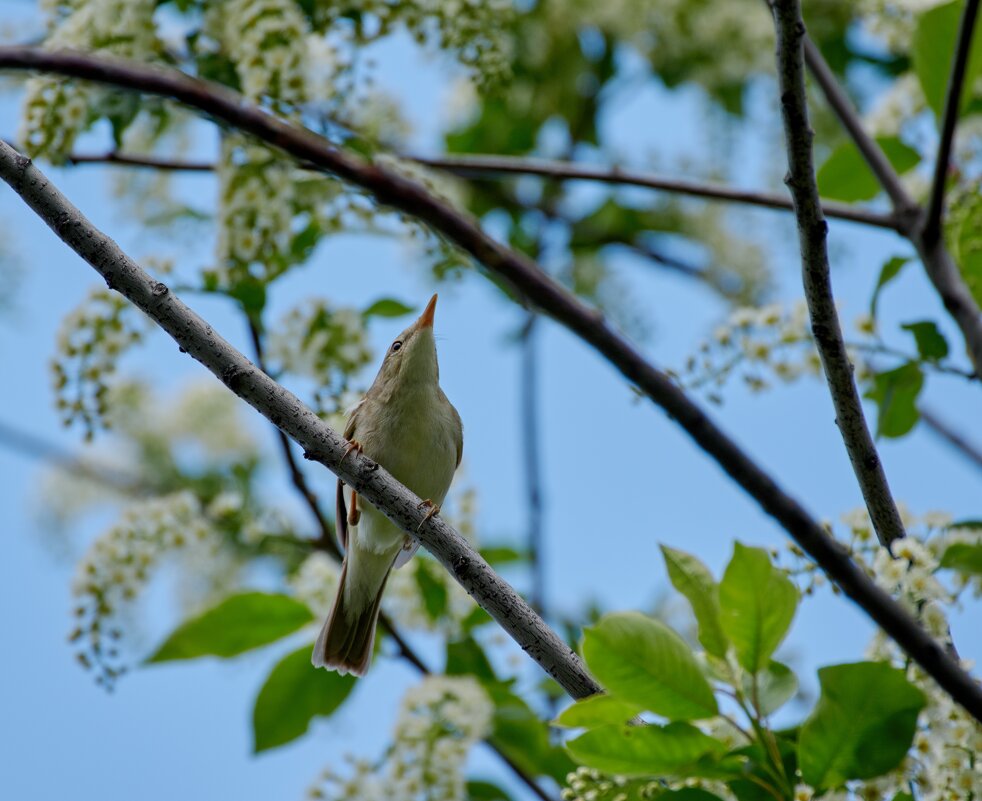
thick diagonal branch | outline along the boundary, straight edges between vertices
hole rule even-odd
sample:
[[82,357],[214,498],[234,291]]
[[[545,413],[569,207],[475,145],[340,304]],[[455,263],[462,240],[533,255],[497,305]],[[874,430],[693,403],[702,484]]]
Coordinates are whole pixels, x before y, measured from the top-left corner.
[[798,0],[775,0],[772,5],[777,37],[777,67],[788,162],[787,184],[793,197],[798,228],[804,289],[815,342],[820,355],[836,414],[836,420],[878,538],[886,546],[905,535],[903,524],[889,488],[885,472],[866,422],[850,359],[844,342],[833,295],[827,247],[827,224],[822,213],[813,162],[812,137],[807,106],[803,49],[805,28]]
[[947,311],[960,329],[976,374],[982,375],[982,312],[965,283],[942,238],[937,236],[932,242],[924,236],[925,211],[906,193],[898,175],[876,142],[865,130],[858,114],[819,50],[806,36],[804,40],[804,53],[807,66],[837,116],[891,200],[895,214],[901,224],[901,231],[913,244],[919,255],[929,279],[940,297]]
[[[600,689],[574,653],[440,516],[427,520],[418,499],[366,456],[342,460],[346,442],[295,397],[228,344],[202,319],[138,266],[76,209],[28,159],[0,141],[0,175],[55,233],[103,276],[109,286],[124,295],[169,334],[183,350],[207,367],[229,388],[305,448],[305,457],[322,463],[423,544],[515,640],[575,698],[595,693]],[[663,407],[801,546],[837,585],[973,716],[982,721],[982,690],[916,621],[868,578],[833,538],[665,375],[650,365],[601,319],[524,261],[494,242],[479,247],[493,265],[525,291],[525,298],[538,304],[604,354],[633,384]],[[405,191],[426,195],[423,189],[411,184],[409,190],[399,182],[400,190],[386,194],[400,198]],[[430,198],[427,202],[440,207],[441,201]],[[301,141],[308,142],[314,135],[304,134]]]

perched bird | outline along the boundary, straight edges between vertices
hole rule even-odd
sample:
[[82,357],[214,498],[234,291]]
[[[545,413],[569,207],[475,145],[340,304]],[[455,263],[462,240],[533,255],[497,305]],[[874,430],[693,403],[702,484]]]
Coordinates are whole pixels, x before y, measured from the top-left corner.
[[[460,417],[441,389],[433,327],[437,295],[433,296],[420,317],[391,344],[371,388],[350,414],[343,436],[350,442],[344,456],[354,450],[363,452],[424,500],[429,517],[438,513],[462,456],[463,435]],[[334,604],[318,638],[312,656],[313,665],[363,676],[369,667],[382,594],[391,569],[407,563],[419,545],[339,479],[337,487],[337,529],[345,554]]]

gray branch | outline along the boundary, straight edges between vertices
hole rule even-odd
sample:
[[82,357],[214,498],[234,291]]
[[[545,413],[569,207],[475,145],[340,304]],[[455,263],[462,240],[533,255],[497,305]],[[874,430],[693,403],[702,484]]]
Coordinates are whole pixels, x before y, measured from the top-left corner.
[[827,248],[827,225],[821,208],[813,161],[812,144],[813,135],[808,116],[803,49],[805,27],[798,0],[776,0],[772,5],[777,35],[777,67],[789,170],[785,180],[792,194],[797,221],[804,287],[814,339],[820,355],[836,414],[836,420],[879,540],[885,547],[906,534],[865,418],[851,363],[844,342],[833,295]]
[[129,299],[174,339],[181,349],[206,367],[234,393],[302,446],[305,458],[323,464],[383,512],[402,529],[416,537],[518,644],[575,699],[603,691],[573,651],[534,611],[440,515],[426,520],[422,501],[371,459],[353,452],[341,463],[347,442],[288,390],[284,389],[213,330],[211,326],[140,267],[66,199],[28,159],[0,141],[0,175],[63,241],[101,274],[109,287]]

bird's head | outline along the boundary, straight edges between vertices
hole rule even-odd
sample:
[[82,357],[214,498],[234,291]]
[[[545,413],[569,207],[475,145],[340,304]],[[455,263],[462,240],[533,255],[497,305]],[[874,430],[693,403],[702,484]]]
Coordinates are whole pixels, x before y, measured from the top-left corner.
[[397,387],[406,388],[432,383],[438,383],[439,375],[436,348],[433,330],[434,315],[438,296],[434,294],[418,319],[400,334],[389,346],[373,387],[390,391]]

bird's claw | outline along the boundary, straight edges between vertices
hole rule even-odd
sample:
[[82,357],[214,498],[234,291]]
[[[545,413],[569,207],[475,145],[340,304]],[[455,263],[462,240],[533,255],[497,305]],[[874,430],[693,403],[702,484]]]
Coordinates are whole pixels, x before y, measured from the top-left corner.
[[417,532],[421,530],[422,526],[433,517],[440,513],[440,506],[433,503],[431,499],[426,499],[417,504],[418,509],[428,508],[429,509],[417,528]]
[[343,463],[346,457],[353,451],[360,453],[363,453],[363,445],[357,440],[351,440],[346,447],[339,462],[339,466]]

